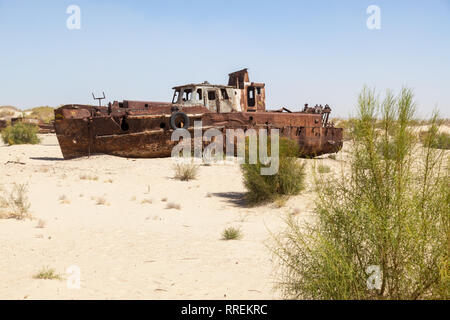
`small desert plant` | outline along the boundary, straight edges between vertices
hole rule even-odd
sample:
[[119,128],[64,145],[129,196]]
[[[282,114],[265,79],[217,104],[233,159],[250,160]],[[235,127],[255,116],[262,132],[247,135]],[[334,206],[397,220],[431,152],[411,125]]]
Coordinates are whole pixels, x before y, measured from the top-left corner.
[[167,202],[167,197],[164,197],[160,200],[163,202]]
[[29,211],[30,205],[27,194],[28,192],[28,188],[26,184],[14,184],[10,192],[6,192],[6,196],[0,196],[0,217],[16,219],[21,220],[30,217]]
[[109,205],[106,199],[102,197],[98,197],[96,200],[96,205]]
[[43,267],[38,273],[33,276],[34,279],[51,280],[61,280],[62,278],[60,274],[56,273],[57,272],[53,269],[48,267]]
[[173,202],[169,202],[168,204],[167,202],[166,209],[173,209],[180,210],[181,208],[180,204],[175,203]]
[[175,164],[174,168],[175,174],[174,178],[183,181],[187,181],[195,179],[197,177],[199,166],[194,164],[195,163],[187,163],[182,162],[184,163],[179,163]]
[[231,227],[227,227],[222,233],[222,240],[238,240],[242,238],[242,234],[240,229],[239,228]]
[[38,131],[38,127],[34,125],[22,123],[20,121],[13,126],[9,126],[1,132],[2,138],[5,144],[13,145],[18,144],[39,144],[40,140],[37,135]]
[[150,199],[143,199],[141,202],[141,204],[152,204],[152,200]]
[[63,204],[69,204],[71,203],[69,199],[68,199],[66,195],[61,195],[59,198],[60,203]]
[[[449,223],[450,188],[449,171],[443,152],[432,148],[436,135],[431,135],[423,149],[417,147],[417,141],[412,134],[410,122],[414,114],[413,94],[409,89],[403,89],[397,98],[389,92],[383,102],[379,103],[373,90],[364,89],[359,97],[358,106],[359,115],[356,120],[347,174],[336,177],[315,174],[315,184],[318,195],[316,206],[317,222],[301,224],[291,217],[287,218],[287,231],[276,238],[274,252],[281,266],[279,286],[286,298],[317,299],[450,299],[450,279],[448,275],[448,265],[450,236]],[[433,132],[437,132],[435,116],[432,121]],[[387,145],[392,145],[392,152],[388,151]]]
[[40,228],[40,229],[44,228],[46,224],[45,220],[39,219],[37,224],[36,227],[36,228]]
[[[300,162],[297,158],[298,152],[298,147],[295,141],[284,138],[280,138],[279,143],[279,163],[278,172],[272,175],[261,175],[261,169],[265,167],[260,161],[259,156],[256,164],[244,163],[241,167],[243,174],[243,181],[247,191],[246,198],[249,204],[253,205],[266,202],[274,201],[278,198],[285,196],[296,195],[304,188],[305,164]],[[272,149],[269,144],[268,150]],[[248,153],[248,144],[247,151]]]
[[80,180],[85,180],[96,181],[98,180],[98,176],[85,174],[83,174],[79,176]]

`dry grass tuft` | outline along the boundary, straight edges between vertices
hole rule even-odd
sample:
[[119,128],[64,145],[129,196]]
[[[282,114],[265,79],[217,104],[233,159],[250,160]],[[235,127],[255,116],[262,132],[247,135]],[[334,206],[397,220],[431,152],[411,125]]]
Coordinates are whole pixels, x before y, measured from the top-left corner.
[[80,180],[98,181],[98,176],[89,175],[85,174],[79,176]]
[[173,202],[169,202],[168,204],[167,202],[166,209],[173,209],[180,210],[181,208],[180,204],[175,203]]
[[39,219],[37,224],[36,227],[36,228],[40,228],[41,229],[45,227],[46,223],[46,221],[42,219]]
[[195,163],[179,163],[174,166],[175,175],[174,178],[183,181],[187,181],[191,180],[196,179],[198,172],[198,170],[199,166],[194,164]]
[[13,219],[23,220],[23,219],[32,217],[29,211],[30,205],[27,194],[28,192],[28,188],[26,184],[14,184],[11,191],[0,190],[4,195],[6,192],[6,196],[0,195],[0,218]]
[[59,198],[60,204],[69,204],[71,203],[69,199],[68,199],[66,195],[61,195]]
[[34,279],[49,280],[62,280],[62,278],[60,274],[56,273],[56,272],[53,268],[45,267],[44,267],[35,275],[33,277]]
[[242,234],[240,228],[230,227],[224,230],[222,234],[222,240],[238,240],[242,238]]

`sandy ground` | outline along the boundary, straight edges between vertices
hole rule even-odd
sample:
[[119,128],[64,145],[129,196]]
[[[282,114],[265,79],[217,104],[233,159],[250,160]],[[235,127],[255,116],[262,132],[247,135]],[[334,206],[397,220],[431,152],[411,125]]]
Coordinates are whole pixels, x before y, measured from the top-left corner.
[[[242,201],[244,190],[239,165],[223,165],[201,166],[197,180],[184,182],[173,179],[173,163],[171,159],[128,159],[103,155],[64,161],[55,136],[45,135],[40,145],[0,146],[0,186],[10,190],[13,183],[26,183],[29,189],[30,211],[34,220],[0,220],[0,299],[276,299],[281,297],[274,287],[276,281],[275,268],[267,245],[271,243],[271,233],[283,230],[285,216],[297,210],[299,219],[311,219],[314,206],[310,185],[301,195],[291,198],[282,209],[271,205],[247,209]],[[80,267],[81,274],[81,289],[69,289],[66,281],[72,277],[65,271],[72,266]],[[243,238],[237,241],[221,241],[221,232],[228,226],[241,227]],[[63,280],[39,280],[32,277],[46,266],[53,268],[62,276]],[[181,206],[180,210],[166,208],[166,199]],[[334,167],[339,166],[339,161],[326,158],[325,163]],[[37,228],[39,218],[45,222],[44,228]],[[80,179],[84,175],[99,178],[95,180]],[[106,205],[98,205],[98,199],[105,199]],[[64,196],[67,200],[65,204],[59,199]]]

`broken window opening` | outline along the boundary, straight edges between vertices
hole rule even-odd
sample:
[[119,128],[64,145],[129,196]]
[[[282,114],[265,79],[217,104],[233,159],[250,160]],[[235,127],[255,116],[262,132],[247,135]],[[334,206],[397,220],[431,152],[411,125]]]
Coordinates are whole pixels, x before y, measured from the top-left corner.
[[180,90],[176,90],[174,93],[174,94],[173,98],[172,103],[177,103],[179,98]]
[[228,94],[226,90],[227,89],[221,89],[222,98],[225,100],[228,100],[229,98]]
[[215,100],[216,98],[216,92],[214,91],[208,91],[208,100]]
[[254,107],[255,105],[255,88],[253,87],[248,87],[247,91],[247,95],[248,105],[250,107]]
[[184,89],[183,94],[183,101],[190,101],[192,96],[192,89]]
[[196,100],[201,101],[203,100],[202,89],[198,88],[200,89],[197,89],[196,94],[197,92],[196,99]]
[[260,95],[261,93],[261,89],[259,86],[257,89],[257,94]]

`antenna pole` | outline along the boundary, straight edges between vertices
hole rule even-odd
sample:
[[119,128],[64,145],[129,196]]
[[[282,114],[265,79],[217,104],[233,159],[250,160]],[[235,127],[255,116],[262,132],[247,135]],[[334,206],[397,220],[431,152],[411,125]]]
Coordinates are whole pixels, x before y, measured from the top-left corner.
[[95,97],[94,93],[92,93],[93,98],[94,100],[98,100],[99,102],[99,107],[101,107],[101,100],[104,99],[105,99],[105,94],[103,91],[103,96],[101,97]]

